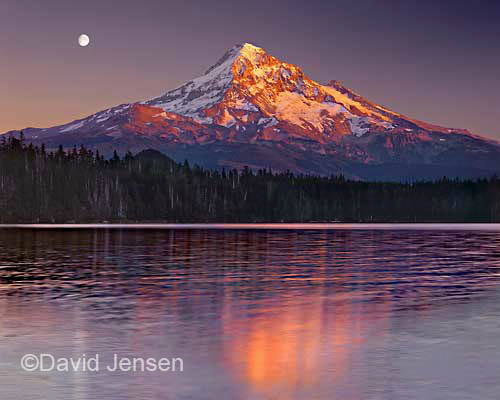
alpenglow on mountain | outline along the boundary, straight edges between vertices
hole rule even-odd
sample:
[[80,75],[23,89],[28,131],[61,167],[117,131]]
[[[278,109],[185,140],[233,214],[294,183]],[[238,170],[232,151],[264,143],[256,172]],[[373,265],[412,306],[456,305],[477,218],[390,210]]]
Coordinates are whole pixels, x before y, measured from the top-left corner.
[[51,150],[62,144],[66,149],[82,145],[108,156],[115,150],[122,154],[128,150],[134,153],[149,148],[157,149],[178,161],[186,160],[210,168],[269,168],[275,171],[329,175],[343,174],[350,178],[385,180],[409,180],[448,177],[487,177],[500,170],[500,144],[460,129],[450,129],[411,119],[367,100],[334,80],[324,86],[307,77],[299,67],[279,60],[250,43],[233,47],[203,75],[151,100],[117,106],[67,124],[46,129],[28,128],[23,131],[27,139],[36,144],[44,143]]

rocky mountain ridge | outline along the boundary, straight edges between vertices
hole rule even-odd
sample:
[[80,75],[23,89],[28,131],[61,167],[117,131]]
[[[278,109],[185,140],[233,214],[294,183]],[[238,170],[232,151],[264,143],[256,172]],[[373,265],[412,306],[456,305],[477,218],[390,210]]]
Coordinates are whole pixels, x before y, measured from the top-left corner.
[[499,170],[500,147],[498,143],[472,134],[466,130],[442,127],[412,119],[370,101],[334,80],[325,86],[307,77],[299,67],[279,60],[256,46],[244,44],[232,48],[202,76],[192,80],[154,99],[130,104],[123,104],[70,123],[46,129],[30,128],[23,130],[27,139],[36,143],[44,142],[51,149],[61,144],[66,147],[84,145],[108,155],[115,149],[122,153],[128,150],[135,152],[148,148],[155,148],[180,161],[184,158],[207,167],[240,168],[244,166],[326,175],[342,173],[350,177],[362,179],[428,179],[445,175],[467,177],[489,176]]

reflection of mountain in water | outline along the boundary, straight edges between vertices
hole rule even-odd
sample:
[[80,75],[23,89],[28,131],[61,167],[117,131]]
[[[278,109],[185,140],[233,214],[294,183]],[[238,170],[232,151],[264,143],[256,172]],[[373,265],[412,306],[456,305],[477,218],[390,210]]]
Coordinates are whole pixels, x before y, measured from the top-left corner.
[[[72,378],[46,375],[49,384],[40,389],[39,380],[22,378],[24,393],[60,400],[72,397],[114,399],[118,389],[123,399],[152,398],[182,398],[281,399],[365,399],[377,394],[382,398],[429,398],[428,391],[439,390],[445,399],[452,398],[454,384],[467,395],[478,389],[484,381],[500,368],[487,354],[500,349],[497,335],[500,311],[496,305],[498,277],[500,235],[494,232],[327,231],[117,230],[0,230],[1,267],[0,272],[0,353],[4,362],[18,363],[20,354],[42,352],[48,348],[63,354],[100,352],[109,359],[114,352],[144,355],[183,356],[187,369],[182,375],[79,375]],[[19,388],[19,372],[12,367],[0,373],[0,384],[7,398]],[[466,365],[489,364],[482,376]],[[440,368],[435,354],[448,361],[446,369]],[[415,381],[413,376],[427,376],[427,386]]]

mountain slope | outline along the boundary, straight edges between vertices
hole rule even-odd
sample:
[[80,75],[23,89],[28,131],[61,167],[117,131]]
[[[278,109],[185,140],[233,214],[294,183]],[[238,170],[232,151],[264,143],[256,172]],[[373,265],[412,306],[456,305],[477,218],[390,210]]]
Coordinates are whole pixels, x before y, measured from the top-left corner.
[[52,148],[60,144],[66,147],[83,144],[108,155],[115,149],[121,152],[128,150],[135,152],[153,147],[180,161],[184,158],[196,163],[210,167],[240,168],[246,165],[255,168],[267,168],[325,175],[343,173],[349,176],[364,179],[418,179],[439,177],[443,175],[468,177],[487,176],[500,170],[497,160],[500,154],[500,146],[496,142],[476,136],[465,130],[445,128],[412,119],[371,102],[335,81],[322,85],[308,78],[299,67],[280,61],[254,45],[246,44],[233,47],[202,76],[156,98],[138,103],[121,105],[64,125],[46,129],[29,128],[23,131],[29,140],[43,143]]

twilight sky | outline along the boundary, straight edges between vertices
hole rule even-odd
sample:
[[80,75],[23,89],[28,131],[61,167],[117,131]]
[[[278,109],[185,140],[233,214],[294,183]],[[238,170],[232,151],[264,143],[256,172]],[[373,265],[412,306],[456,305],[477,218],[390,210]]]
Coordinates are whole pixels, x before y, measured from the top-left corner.
[[[310,78],[323,83],[336,79],[371,100],[411,117],[450,127],[464,128],[500,140],[500,2],[496,0],[359,0],[355,1],[321,0],[88,0],[79,2],[64,0],[0,0],[0,132],[29,126],[46,127],[68,122],[118,104],[151,98],[201,74],[236,43],[249,42],[261,47],[280,59],[299,65]],[[91,44],[84,49],[76,44],[80,32],[91,36]]]

